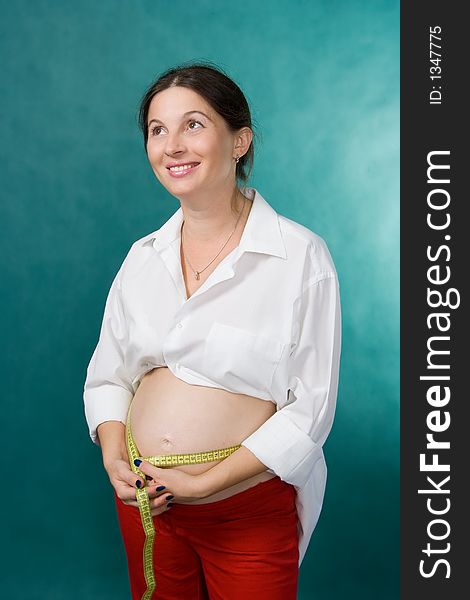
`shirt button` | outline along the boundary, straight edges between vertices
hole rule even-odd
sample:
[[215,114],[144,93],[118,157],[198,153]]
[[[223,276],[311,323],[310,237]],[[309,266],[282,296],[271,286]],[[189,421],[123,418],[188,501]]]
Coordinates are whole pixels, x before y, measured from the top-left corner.
[[182,328],[183,326],[183,325],[180,321],[177,325],[178,328]]

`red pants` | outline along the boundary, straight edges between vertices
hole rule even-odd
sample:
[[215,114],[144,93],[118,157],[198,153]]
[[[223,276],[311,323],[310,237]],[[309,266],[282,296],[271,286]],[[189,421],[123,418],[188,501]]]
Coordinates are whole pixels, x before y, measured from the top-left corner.
[[[154,565],[156,586],[152,599],[171,600],[295,600],[297,596],[298,572],[298,520],[295,502],[296,489],[276,476],[225,499],[209,503],[194,505],[176,503],[164,513],[153,517],[156,532],[154,548]],[[146,588],[143,570],[143,545],[145,537],[138,508],[126,505],[114,492],[119,523],[127,556],[129,576],[133,600],[140,600]]]

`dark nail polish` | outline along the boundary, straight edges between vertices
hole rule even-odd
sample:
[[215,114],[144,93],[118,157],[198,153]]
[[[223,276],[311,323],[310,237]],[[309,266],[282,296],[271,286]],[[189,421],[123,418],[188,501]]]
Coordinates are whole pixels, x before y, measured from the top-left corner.
[[167,505],[167,507],[169,507],[173,506],[173,503],[171,502],[170,501]]
[[172,500],[174,497],[174,495],[170,495],[166,497],[165,500]]
[[165,487],[167,486],[161,485],[157,487],[156,490],[157,491],[161,491],[167,488]]
[[139,459],[135,459],[134,462],[135,466],[138,466],[136,467],[141,466],[139,465],[143,462]]
[[136,485],[138,488],[142,488],[141,487],[142,484],[140,480],[136,480]]

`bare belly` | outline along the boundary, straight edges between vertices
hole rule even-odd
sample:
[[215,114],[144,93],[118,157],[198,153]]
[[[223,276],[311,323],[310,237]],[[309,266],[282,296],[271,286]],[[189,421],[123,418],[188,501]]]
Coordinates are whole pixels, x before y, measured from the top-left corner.
[[[132,404],[132,434],[141,456],[202,452],[231,446],[239,444],[276,412],[276,405],[272,402],[246,395],[233,393],[217,388],[189,384],[176,377],[168,367],[159,367],[151,371],[144,376],[134,396]],[[276,476],[273,472],[265,471],[261,473],[207,497],[181,503],[201,504],[223,499]],[[188,473],[199,474],[208,470],[222,460],[218,460],[206,463],[173,467]]]

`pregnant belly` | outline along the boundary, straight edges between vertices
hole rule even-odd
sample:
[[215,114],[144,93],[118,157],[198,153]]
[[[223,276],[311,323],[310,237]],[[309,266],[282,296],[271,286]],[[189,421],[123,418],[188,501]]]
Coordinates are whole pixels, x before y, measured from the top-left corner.
[[[202,452],[236,445],[240,443],[277,411],[273,402],[241,394],[236,394],[217,388],[189,384],[178,378],[166,367],[159,367],[146,374],[139,385],[132,402],[132,433],[141,456]],[[219,500],[240,492],[275,476],[271,471],[266,471],[204,498],[183,502],[198,504]],[[216,465],[220,460],[194,465],[182,465],[174,468],[196,475],[204,472]]]

